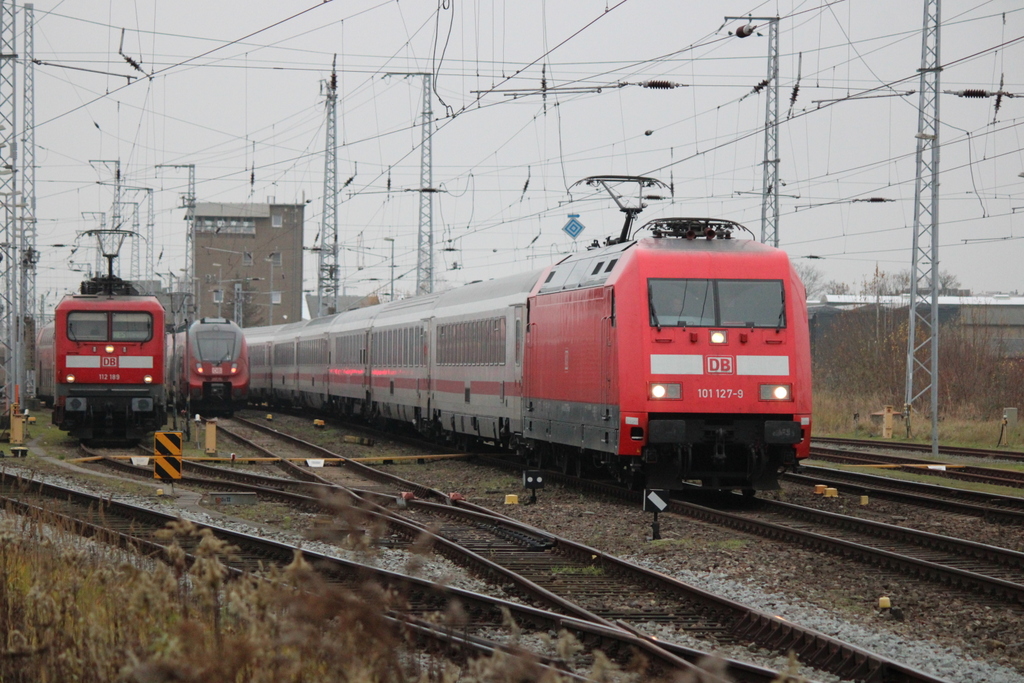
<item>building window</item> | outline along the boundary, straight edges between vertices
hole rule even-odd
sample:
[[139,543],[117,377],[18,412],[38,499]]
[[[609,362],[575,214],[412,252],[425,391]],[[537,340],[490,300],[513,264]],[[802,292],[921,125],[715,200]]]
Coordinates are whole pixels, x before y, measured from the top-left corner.
[[273,266],[278,267],[282,265],[282,252],[272,252],[269,256],[267,260],[272,263]]
[[252,252],[247,251],[243,253],[242,266],[253,266],[253,257]]
[[273,228],[283,228],[283,216],[280,214],[272,214],[271,224]]
[[281,291],[271,291],[271,300],[272,304],[277,305],[281,304]]

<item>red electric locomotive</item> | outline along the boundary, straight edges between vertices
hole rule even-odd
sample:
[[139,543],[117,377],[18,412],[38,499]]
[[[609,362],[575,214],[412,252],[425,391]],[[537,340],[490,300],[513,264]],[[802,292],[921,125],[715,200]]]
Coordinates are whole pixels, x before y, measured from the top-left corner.
[[[545,269],[299,323],[246,330],[253,358],[252,394],[257,400],[298,405],[414,425],[419,431],[464,445],[483,442],[518,451],[532,461],[570,472],[604,472],[636,487],[683,489],[695,484],[708,489],[753,491],[776,488],[778,471],[794,467],[809,454],[811,422],[811,372],[804,288],[784,251],[733,235],[743,227],[729,221],[703,218],[663,218],[641,228],[648,236],[633,238],[630,233],[636,210],[615,199],[628,217],[620,235]],[[650,186],[654,179],[605,176],[589,179],[594,186],[627,180]]]
[[609,470],[624,481],[653,488],[678,489],[684,481],[698,481],[705,488],[751,490],[776,488],[779,468],[792,467],[809,453],[811,413],[809,343],[804,290],[785,253],[751,240],[732,239],[732,232],[741,227],[728,221],[682,218],[657,220],[647,225],[654,237],[618,243],[571,257],[552,268],[529,298],[530,323],[524,365],[524,436],[550,455],[560,469],[578,471],[591,467]]
[[246,340],[240,327],[226,318],[208,317],[196,321],[184,332],[169,336],[167,341],[169,390],[170,400],[177,409],[207,417],[230,416],[247,403],[249,386],[249,364]]
[[156,297],[140,295],[129,283],[108,275],[82,284],[82,294],[65,296],[56,306],[54,322],[41,329],[38,340],[37,373],[40,399],[53,404],[52,422],[73,436],[87,441],[109,443],[130,443],[163,426],[166,415],[164,392],[164,308]]

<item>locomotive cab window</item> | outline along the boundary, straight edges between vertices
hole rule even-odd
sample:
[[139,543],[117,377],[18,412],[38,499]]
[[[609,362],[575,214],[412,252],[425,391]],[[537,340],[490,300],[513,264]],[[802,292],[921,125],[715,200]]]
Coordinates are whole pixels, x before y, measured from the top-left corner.
[[70,341],[107,341],[107,314],[103,312],[79,312],[69,312],[67,320],[67,336]]
[[776,280],[650,279],[648,283],[650,325],[656,327],[722,327],[785,328],[785,295],[782,281]]
[[201,331],[193,336],[195,354],[198,360],[217,363],[234,359],[241,342],[241,334],[230,331]]
[[112,330],[111,341],[129,341],[138,342],[147,341],[152,338],[153,319],[150,313],[123,313],[113,312],[112,317]]

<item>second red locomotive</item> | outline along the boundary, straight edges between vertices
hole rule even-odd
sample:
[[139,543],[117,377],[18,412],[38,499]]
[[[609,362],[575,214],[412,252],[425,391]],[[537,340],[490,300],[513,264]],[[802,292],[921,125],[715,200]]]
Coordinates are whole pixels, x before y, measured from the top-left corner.
[[170,335],[167,340],[169,401],[178,409],[206,417],[228,417],[247,403],[249,384],[249,367],[246,341],[241,328],[226,318],[208,317],[193,322],[186,332]]

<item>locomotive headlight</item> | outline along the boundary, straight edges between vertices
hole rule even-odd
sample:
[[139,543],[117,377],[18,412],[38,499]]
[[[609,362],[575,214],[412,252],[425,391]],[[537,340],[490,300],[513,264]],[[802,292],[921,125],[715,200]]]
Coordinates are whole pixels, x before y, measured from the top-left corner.
[[231,369],[230,370],[231,374],[236,374],[238,370],[238,366],[237,363],[232,363]]
[[153,380],[152,376],[150,375],[145,375],[143,379],[144,383],[147,384],[151,384]]
[[649,386],[649,395],[651,399],[659,400],[660,399],[681,399],[681,385],[677,383],[651,383]]
[[73,374],[68,374],[66,377],[66,382],[69,383],[74,383],[75,381],[75,375]]
[[710,342],[713,344],[725,344],[727,341],[727,332],[718,330],[720,331],[712,331],[710,337]]
[[116,348],[112,345],[107,345],[105,348],[105,352],[108,353],[114,353],[115,349]]
[[791,385],[760,385],[760,400],[786,401],[791,400]]
[[201,363],[196,363],[196,369],[197,373],[202,374],[204,371]]

